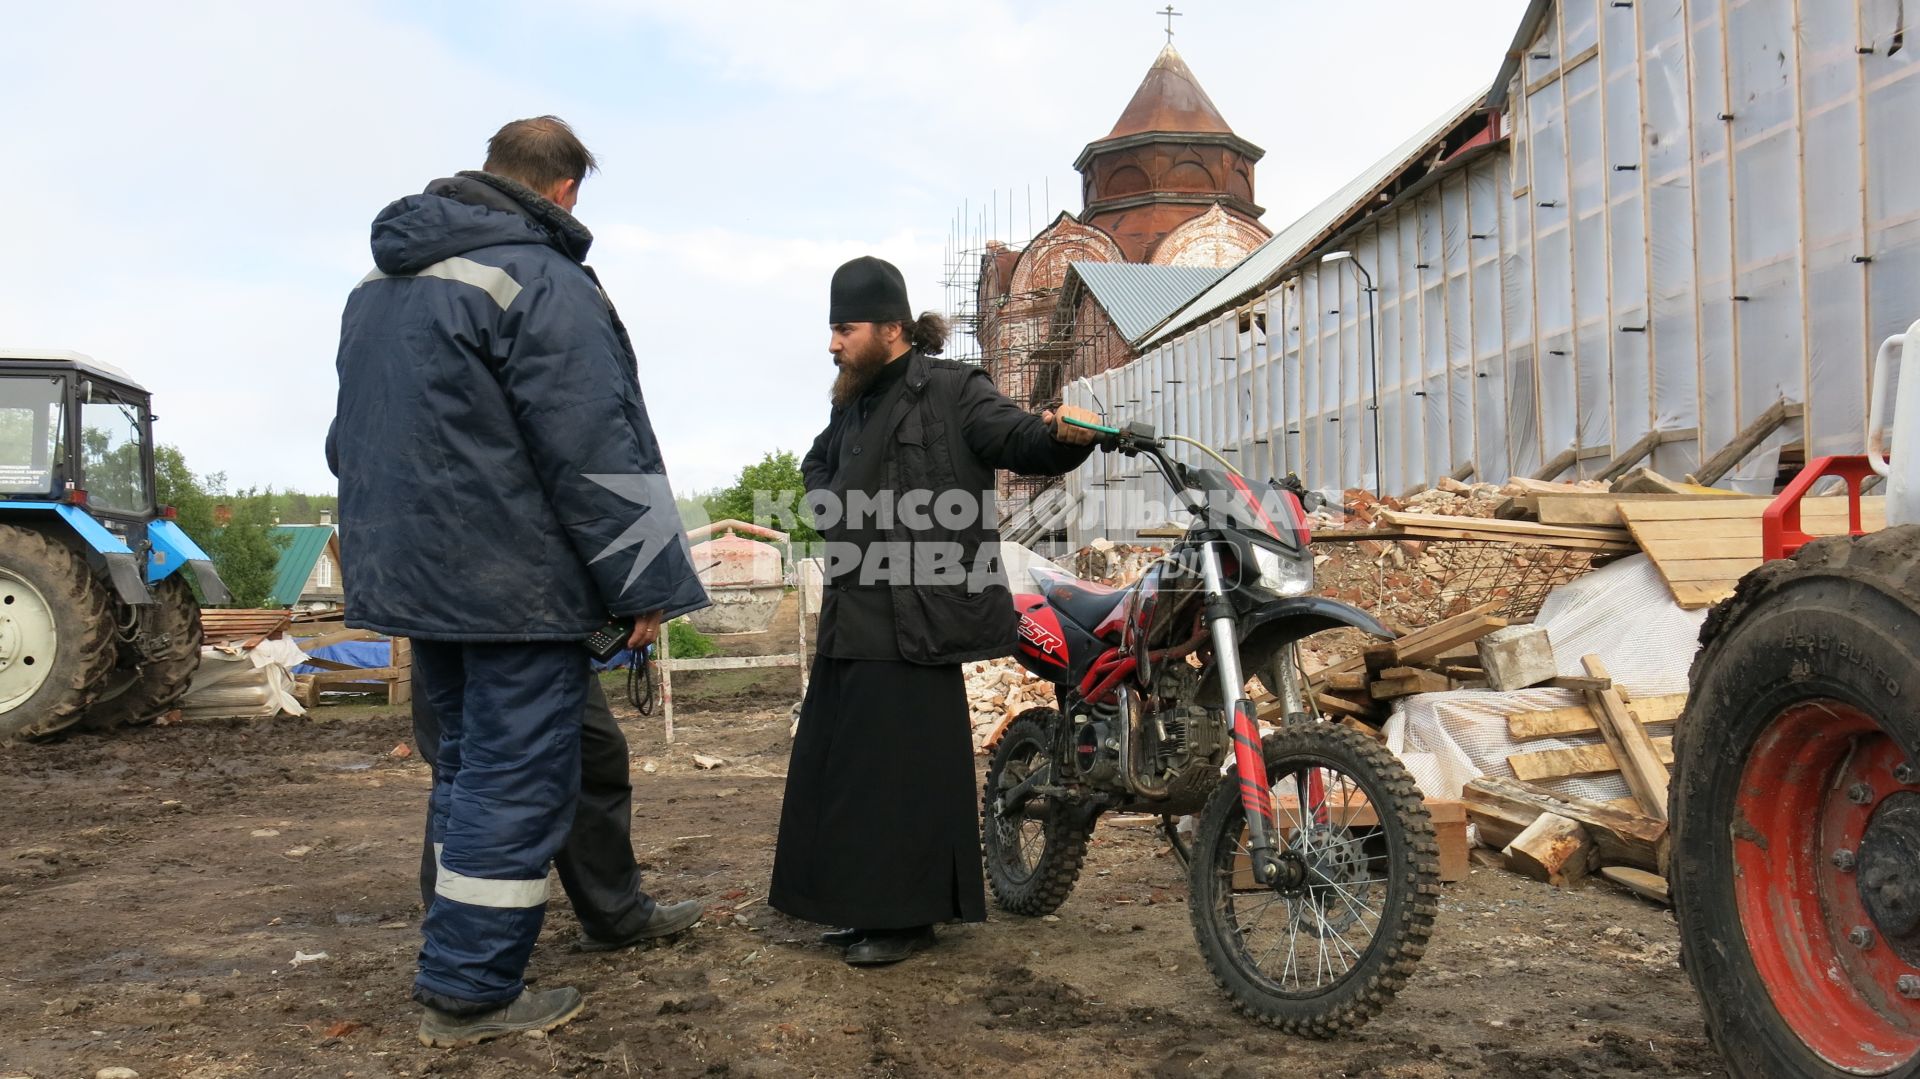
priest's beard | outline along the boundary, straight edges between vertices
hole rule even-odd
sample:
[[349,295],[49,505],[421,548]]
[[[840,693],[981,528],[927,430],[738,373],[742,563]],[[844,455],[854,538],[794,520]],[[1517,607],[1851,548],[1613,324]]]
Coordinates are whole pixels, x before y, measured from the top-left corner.
[[838,372],[831,389],[831,402],[834,408],[845,407],[855,401],[874,383],[890,358],[890,348],[881,341],[875,339],[868,342],[857,351],[844,352],[838,360]]

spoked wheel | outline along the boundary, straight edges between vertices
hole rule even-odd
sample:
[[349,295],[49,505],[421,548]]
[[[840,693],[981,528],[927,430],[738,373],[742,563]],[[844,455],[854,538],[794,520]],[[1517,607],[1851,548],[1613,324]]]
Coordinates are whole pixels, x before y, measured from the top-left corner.
[[988,881],[999,906],[1012,913],[1033,916],[1049,914],[1066,901],[1083,864],[1093,821],[1050,798],[1032,797],[1017,809],[1006,813],[999,807],[1003,797],[1031,779],[1045,779],[1050,765],[1051,728],[1058,715],[1052,708],[1036,708],[1022,714],[1005,732],[990,761],[983,792],[982,837]]
[[1262,746],[1279,828],[1280,879],[1264,885],[1255,876],[1237,777],[1232,771],[1210,799],[1199,828],[1190,867],[1192,919],[1198,943],[1215,978],[1242,1011],[1288,1032],[1323,1037],[1350,1031],[1367,1021],[1397,992],[1424,951],[1438,901],[1437,847],[1428,813],[1410,774],[1383,747],[1356,731],[1322,724],[1291,727],[1267,737]]
[[1920,685],[1920,600],[1907,585],[1920,582],[1920,529],[1902,527],[1856,541],[1824,541],[1749,575],[1736,597],[1714,613],[1694,669],[1687,713],[1675,730],[1672,883],[1684,963],[1700,994],[1711,1034],[1735,1076],[1920,1076],[1920,723],[1913,709]]

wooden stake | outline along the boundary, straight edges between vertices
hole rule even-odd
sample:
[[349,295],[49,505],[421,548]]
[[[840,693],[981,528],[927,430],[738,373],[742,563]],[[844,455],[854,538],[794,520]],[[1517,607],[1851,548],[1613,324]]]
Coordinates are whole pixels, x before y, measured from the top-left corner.
[[[1636,798],[1649,814],[1662,821],[1668,820],[1668,793],[1669,775],[1650,737],[1628,712],[1624,701],[1616,690],[1610,689],[1589,692],[1589,700],[1595,707],[1601,735],[1620,763],[1622,775]],[[1589,655],[1582,658],[1583,667],[1591,677],[1611,679],[1599,656]]]

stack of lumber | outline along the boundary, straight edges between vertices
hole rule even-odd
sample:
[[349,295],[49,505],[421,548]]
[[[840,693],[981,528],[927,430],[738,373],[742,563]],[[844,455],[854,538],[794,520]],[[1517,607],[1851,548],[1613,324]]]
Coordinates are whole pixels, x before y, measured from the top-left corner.
[[[1617,869],[1613,875],[1636,892],[1658,898],[1663,896],[1666,849],[1668,770],[1673,759],[1671,738],[1652,738],[1646,727],[1677,722],[1684,708],[1684,695],[1633,700],[1612,683],[1597,656],[1582,659],[1590,678],[1608,685],[1588,689],[1581,707],[1509,715],[1509,732],[1517,742],[1545,737],[1572,738],[1597,734],[1595,744],[1570,749],[1524,750],[1507,758],[1517,779],[1482,778],[1467,785],[1463,795],[1470,819],[1478,826],[1481,845],[1497,849],[1509,869],[1561,887],[1574,885],[1596,870]],[[1618,772],[1633,796],[1610,804],[1556,795],[1532,784],[1556,779]]]
[[1549,525],[1535,521],[1453,517],[1388,510],[1378,512],[1379,521],[1394,528],[1405,536],[1432,540],[1489,542],[1551,547],[1604,554],[1629,553],[1634,549],[1632,537],[1623,529],[1612,527]]
[[250,649],[269,639],[278,639],[289,627],[293,618],[286,609],[254,609],[202,608],[203,644],[209,646],[238,645],[244,649]]
[[[1763,563],[1761,519],[1771,500],[1756,498],[1684,498],[1623,502],[1617,508],[1637,544],[1651,557],[1681,608],[1702,609],[1731,596],[1739,579]],[[1843,496],[1805,499],[1801,504],[1801,530],[1814,535],[1847,534],[1850,524],[1849,500]],[[1876,531],[1886,526],[1884,497],[1861,499],[1862,529]]]
[[[1446,691],[1484,678],[1474,643],[1483,636],[1508,625],[1508,620],[1492,613],[1498,605],[1490,603],[1375,647],[1309,675],[1308,691],[1323,714],[1335,717],[1351,717],[1376,723],[1383,722],[1392,700],[1421,693]],[[1262,709],[1260,718],[1270,718],[1279,712],[1276,703]]]

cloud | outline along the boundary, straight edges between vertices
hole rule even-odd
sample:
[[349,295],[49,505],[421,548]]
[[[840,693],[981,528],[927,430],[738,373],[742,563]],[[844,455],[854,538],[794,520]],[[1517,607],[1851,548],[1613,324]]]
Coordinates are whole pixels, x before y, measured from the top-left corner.
[[[90,351],[154,388],[162,438],[182,446],[195,469],[226,472],[233,483],[330,488],[320,449],[336,395],[332,368],[340,306],[367,266],[367,223],[384,203],[479,159],[485,138],[506,118],[554,112],[573,120],[607,165],[586,187],[580,214],[600,237],[594,260],[634,334],[668,465],[678,486],[714,486],[773,448],[802,451],[826,419],[825,290],[832,267],[857,254],[878,253],[901,264],[919,307],[939,307],[950,229],[962,203],[995,205],[1002,239],[1028,236],[1027,188],[1036,222],[1079,203],[1072,158],[1111,126],[1161,43],[1154,15],[1096,0],[681,4],[665,0],[389,5],[360,0],[301,6],[190,2],[170,5],[34,4],[10,11],[0,53],[14,95],[0,195],[14,211],[0,268],[0,346],[36,344]],[[1289,222],[1494,71],[1526,0],[1369,0],[1340,6],[1218,0],[1177,19],[1178,46],[1230,122],[1267,152],[1256,181],[1271,227]]]

